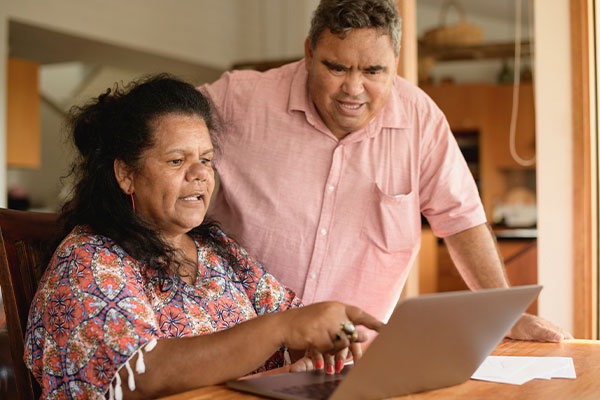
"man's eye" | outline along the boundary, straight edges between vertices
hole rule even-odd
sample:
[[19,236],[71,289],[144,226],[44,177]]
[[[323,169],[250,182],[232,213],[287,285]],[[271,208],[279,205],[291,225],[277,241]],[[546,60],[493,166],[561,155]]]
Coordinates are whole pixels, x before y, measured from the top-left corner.
[[183,162],[183,160],[181,159],[174,159],[176,160],[171,160],[168,162],[169,164],[177,166],[177,165],[181,165]]
[[204,158],[200,160],[202,161],[201,162],[204,164],[210,165],[212,160],[210,159]]

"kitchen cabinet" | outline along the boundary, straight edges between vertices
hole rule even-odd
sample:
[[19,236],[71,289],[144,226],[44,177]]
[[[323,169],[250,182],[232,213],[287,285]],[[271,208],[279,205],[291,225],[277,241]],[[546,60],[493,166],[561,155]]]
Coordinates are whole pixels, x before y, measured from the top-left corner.
[[40,168],[41,163],[40,120],[40,98],[38,88],[38,79],[39,65],[32,61],[10,57],[7,63],[7,95],[6,158],[8,167]]
[[[536,239],[498,239],[498,246],[499,251],[504,260],[507,276],[510,284],[514,286],[532,284],[537,284],[537,243]],[[452,261],[446,246],[441,240],[437,248],[437,291],[440,292],[460,290],[467,290],[468,288]],[[526,311],[533,314],[537,314],[537,299]]]

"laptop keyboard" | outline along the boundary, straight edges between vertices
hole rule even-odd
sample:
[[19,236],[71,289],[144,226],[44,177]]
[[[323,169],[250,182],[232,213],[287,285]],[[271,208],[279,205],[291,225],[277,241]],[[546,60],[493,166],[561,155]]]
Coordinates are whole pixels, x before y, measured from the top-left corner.
[[280,391],[287,394],[295,395],[299,395],[304,397],[317,399],[322,400],[328,399],[335,390],[341,381],[340,379],[335,381],[328,381],[315,383],[307,385],[303,385],[293,386],[281,389]]

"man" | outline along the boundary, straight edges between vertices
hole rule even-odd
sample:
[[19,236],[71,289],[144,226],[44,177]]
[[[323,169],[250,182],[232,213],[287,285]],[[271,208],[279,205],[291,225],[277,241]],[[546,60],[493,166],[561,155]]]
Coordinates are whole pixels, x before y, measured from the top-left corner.
[[[509,286],[473,180],[443,114],[423,92],[396,75],[400,42],[400,20],[392,0],[322,0],[313,17],[303,60],[263,73],[244,71],[229,73],[213,84],[202,88],[213,101],[225,125],[219,139],[223,155],[216,165],[222,183],[210,214],[276,277],[297,291],[306,303],[333,299],[359,305],[377,317],[387,319],[396,303],[420,244],[420,213],[427,218],[435,234],[444,238],[455,264],[471,289]],[[510,333],[515,338],[558,341],[569,335],[548,322],[526,314]]]

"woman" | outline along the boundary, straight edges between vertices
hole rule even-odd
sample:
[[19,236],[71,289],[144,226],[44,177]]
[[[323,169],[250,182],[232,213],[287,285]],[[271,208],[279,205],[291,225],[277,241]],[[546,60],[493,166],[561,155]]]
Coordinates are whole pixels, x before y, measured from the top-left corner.
[[25,361],[42,386],[42,397],[105,397],[149,398],[230,380],[258,369],[270,369],[284,365],[284,349],[306,351],[310,358],[301,358],[292,369],[324,368],[329,372],[342,369],[345,352],[349,347],[355,357],[360,356],[360,343],[364,338],[356,332],[353,323],[377,330],[382,324],[360,309],[333,302],[304,307],[292,291],[281,285],[214,224],[204,220],[214,186],[212,160],[216,152],[209,132],[214,126],[207,100],[190,85],[163,75],[136,84],[128,90],[109,91],[73,115],[72,134],[79,156],[73,169],[77,181],[72,198],[64,206],[60,217],[65,229],[31,306],[26,337]]

